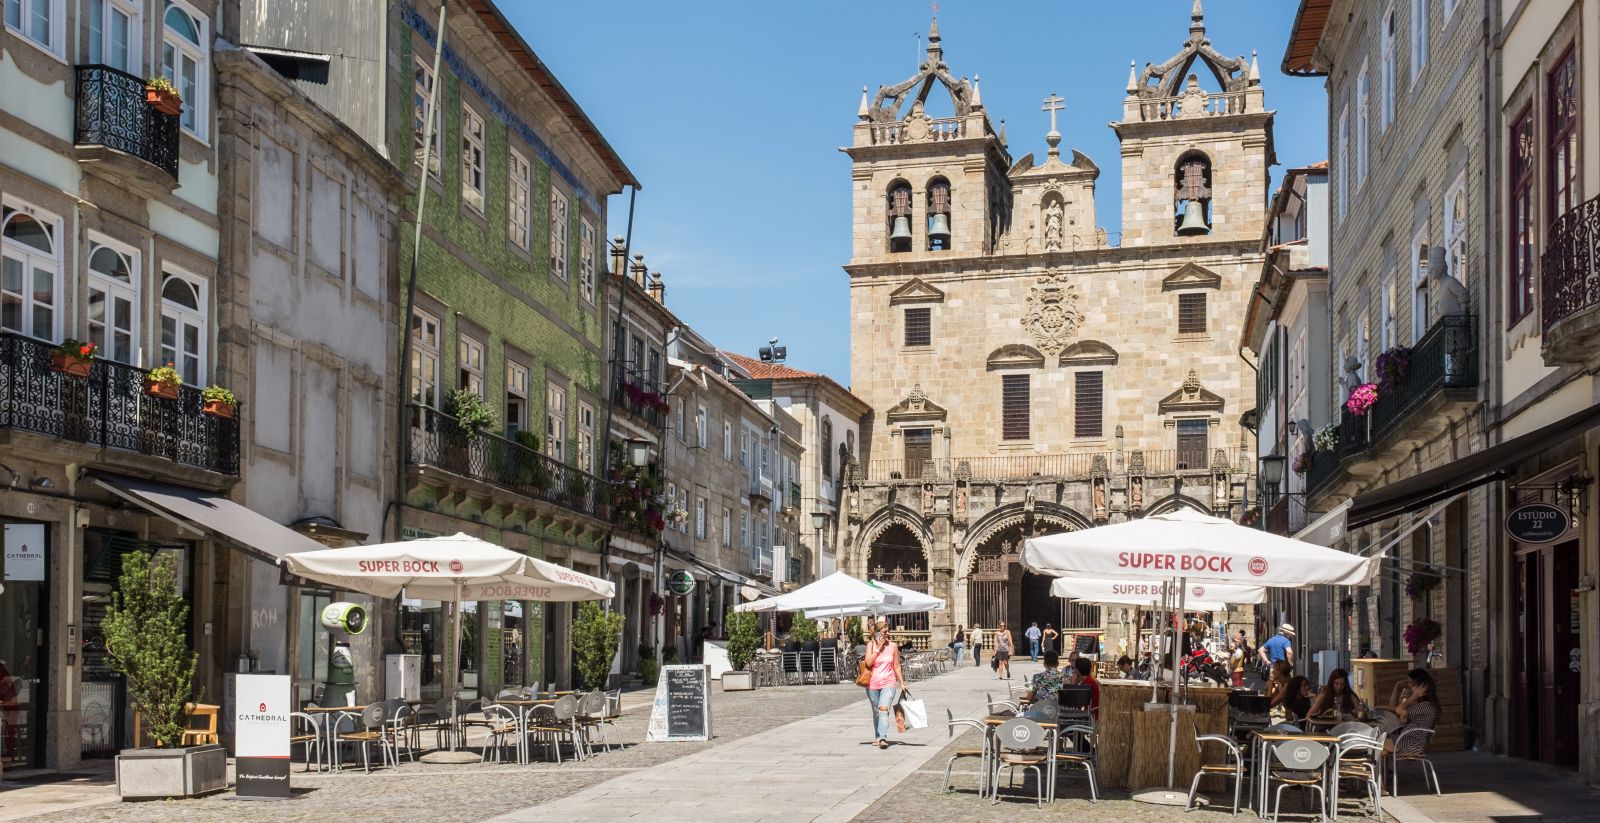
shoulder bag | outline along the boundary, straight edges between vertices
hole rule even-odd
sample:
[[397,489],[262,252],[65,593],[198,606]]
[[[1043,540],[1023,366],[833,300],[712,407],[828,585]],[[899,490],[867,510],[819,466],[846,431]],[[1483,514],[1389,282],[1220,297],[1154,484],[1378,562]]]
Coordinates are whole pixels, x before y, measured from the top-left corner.
[[870,687],[872,672],[872,667],[864,656],[859,662],[858,667],[858,674],[855,680],[855,684],[861,687],[868,688]]

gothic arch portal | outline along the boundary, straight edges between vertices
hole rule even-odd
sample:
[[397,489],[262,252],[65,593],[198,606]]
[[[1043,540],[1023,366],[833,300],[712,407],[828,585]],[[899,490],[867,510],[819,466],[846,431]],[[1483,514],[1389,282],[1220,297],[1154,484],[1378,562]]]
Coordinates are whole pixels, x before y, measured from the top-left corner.
[[863,524],[856,546],[850,571],[853,576],[864,577],[871,567],[873,545],[891,528],[897,526],[905,528],[915,540],[921,551],[924,568],[931,562],[932,550],[932,539],[921,522],[922,518],[905,505],[895,504],[874,514]]
[[1036,502],[1031,513],[1027,511],[1027,504],[1019,502],[1000,507],[984,515],[968,531],[968,537],[960,552],[956,565],[956,578],[964,578],[972,573],[979,551],[990,544],[1007,530],[1027,524],[1030,520],[1041,534],[1080,530],[1092,527],[1092,522],[1076,510],[1053,503]]
[[1213,514],[1211,508],[1191,497],[1180,493],[1174,493],[1154,502],[1147,511],[1146,515],[1156,515],[1170,513],[1182,509],[1187,508],[1200,513],[1209,515]]

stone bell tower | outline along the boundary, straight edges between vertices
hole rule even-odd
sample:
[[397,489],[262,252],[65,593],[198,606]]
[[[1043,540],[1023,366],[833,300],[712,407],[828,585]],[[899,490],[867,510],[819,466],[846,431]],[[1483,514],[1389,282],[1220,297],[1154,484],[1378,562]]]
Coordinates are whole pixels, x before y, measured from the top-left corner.
[[1011,207],[1011,187],[1005,176],[1010,160],[1002,131],[997,133],[981,101],[978,79],[954,78],[945,62],[936,18],[930,27],[925,59],[911,78],[891,86],[880,86],[874,96],[863,88],[851,145],[843,149],[852,159],[854,243],[851,263],[894,262],[931,262],[941,258],[981,256],[992,252],[1005,231]]
[[1179,53],[1160,65],[1148,63],[1140,73],[1131,62],[1122,119],[1111,124],[1122,144],[1122,245],[1129,246],[1259,239],[1268,198],[1269,166],[1275,162],[1271,126],[1274,113],[1266,110],[1256,58],[1228,58],[1213,49],[1206,32],[1200,0],[1194,0],[1188,37]]

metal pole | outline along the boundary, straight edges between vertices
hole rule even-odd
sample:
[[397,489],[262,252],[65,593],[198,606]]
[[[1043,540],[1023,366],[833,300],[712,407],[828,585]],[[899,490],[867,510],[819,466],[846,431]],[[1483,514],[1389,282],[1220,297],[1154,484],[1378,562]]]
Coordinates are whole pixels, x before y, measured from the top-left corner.
[[[1169,713],[1171,721],[1169,731],[1169,745],[1166,788],[1171,789],[1174,785],[1174,779],[1179,680],[1179,662],[1180,644],[1176,632],[1173,637],[1172,652],[1173,658],[1172,691],[1169,697]],[[1177,615],[1181,619],[1186,599],[1186,576],[1178,580],[1179,589],[1177,596]]]
[[[419,168],[417,201],[414,218],[413,250],[405,292],[405,308],[400,322],[401,336],[398,389],[397,433],[402,439],[396,450],[396,495],[404,502],[405,470],[410,439],[408,418],[411,346],[412,342],[411,323],[414,310],[424,212],[428,189],[428,170],[432,155],[439,90],[442,84],[439,77],[446,26],[447,0],[440,0],[438,27],[435,38],[432,71],[432,80],[425,117],[422,161]],[[405,509],[404,504],[395,507],[395,538],[400,540]]]

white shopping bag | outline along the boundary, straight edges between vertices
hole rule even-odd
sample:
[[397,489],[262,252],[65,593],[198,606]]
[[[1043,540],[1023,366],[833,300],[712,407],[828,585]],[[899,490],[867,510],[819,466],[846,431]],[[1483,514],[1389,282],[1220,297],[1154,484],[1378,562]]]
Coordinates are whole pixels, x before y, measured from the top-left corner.
[[927,710],[923,700],[912,698],[907,691],[902,696],[898,702],[904,716],[907,728],[912,729],[926,728],[928,724]]

